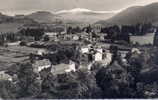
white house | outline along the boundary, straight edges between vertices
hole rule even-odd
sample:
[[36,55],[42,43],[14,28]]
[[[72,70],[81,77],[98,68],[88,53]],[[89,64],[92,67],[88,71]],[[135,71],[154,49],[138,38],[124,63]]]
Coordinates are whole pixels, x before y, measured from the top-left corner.
[[74,62],[70,60],[68,64],[63,63],[55,65],[52,66],[51,73],[55,74],[59,74],[68,73],[73,71],[74,73],[76,70],[76,66],[75,62]]
[[75,62],[74,62],[70,60],[69,63],[68,67],[69,65],[68,69],[65,70],[66,73],[67,71],[67,73],[72,71],[75,72],[76,70]]
[[81,49],[81,53],[85,54],[83,53],[89,53],[89,48],[88,47],[84,47],[82,48]]
[[[103,65],[104,66],[106,66],[110,64],[112,60],[112,53],[106,52],[106,57],[105,57],[101,59],[100,58],[96,60],[100,62],[99,63]],[[87,69],[90,70],[91,70],[91,68],[96,61],[92,61],[94,62],[88,64],[87,67],[88,65]]]
[[141,51],[137,48],[132,48],[131,53],[134,53],[141,54]]
[[109,65],[111,63],[113,54],[109,52],[106,52],[105,55],[104,59],[102,60],[102,64],[105,66]]
[[79,36],[77,35],[73,35],[73,40],[75,41],[79,40]]
[[58,33],[54,32],[48,32],[44,34],[50,36],[48,37],[53,37],[58,35]]
[[48,52],[44,49],[41,49],[37,50],[36,54],[39,55],[41,55],[42,57],[42,55],[47,53]]
[[54,32],[49,32],[44,34],[46,35],[44,36],[48,36],[50,39],[51,40],[55,41],[59,41],[57,35],[58,37],[58,33]]
[[0,80],[5,80],[12,81],[13,79],[11,78],[13,77],[5,73],[5,71],[0,71]]
[[18,42],[7,43],[8,46],[17,46],[22,42],[20,41],[16,41]]
[[103,50],[101,48],[96,50],[97,51],[95,55],[95,61],[102,61],[103,59],[102,58],[103,54]]
[[34,62],[33,67],[35,72],[39,72],[43,70],[44,68],[48,68],[51,67],[51,62],[49,60],[45,59],[43,60],[39,60],[35,61],[35,64]]

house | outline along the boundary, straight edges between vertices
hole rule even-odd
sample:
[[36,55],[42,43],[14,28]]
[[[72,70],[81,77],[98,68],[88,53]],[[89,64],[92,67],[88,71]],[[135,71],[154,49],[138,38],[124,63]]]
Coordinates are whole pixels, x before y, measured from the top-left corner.
[[95,61],[95,60],[87,64],[87,69],[90,70],[91,70],[92,66],[97,62],[102,65],[102,66],[107,67],[107,65],[109,65],[111,63],[112,59],[112,53],[106,52],[101,55],[103,56],[96,60],[98,61]]
[[54,32],[47,32],[47,34],[46,32],[44,36],[47,36],[51,39],[49,40],[58,41],[58,33]]
[[104,33],[105,34],[101,33],[99,34],[98,34],[100,42],[101,41],[105,41],[105,37],[108,35]]
[[130,42],[134,44],[138,44],[137,43],[140,45],[146,45],[150,44],[153,45],[154,43],[155,33],[147,33],[146,35],[140,36],[130,36]]
[[16,41],[18,42],[7,43],[7,46],[17,46],[22,42],[20,41]]
[[5,73],[5,71],[0,71],[0,80],[5,80],[12,81],[13,79],[11,78],[13,77]]
[[137,48],[132,48],[131,53],[134,53],[141,54],[141,51]]
[[81,53],[85,54],[83,53],[89,53],[89,48],[87,47],[82,47],[81,49]]
[[51,73],[56,74],[61,74],[65,73],[74,72],[76,71],[76,63],[71,60],[69,60],[69,63],[62,63],[55,65],[52,66]]
[[93,49],[94,51],[95,46],[91,44],[87,45],[85,45],[81,47],[81,53],[85,54],[83,53],[90,53]]
[[79,40],[79,36],[77,35],[73,35],[73,40],[75,41]]
[[42,55],[47,53],[48,52],[44,49],[41,49],[37,50],[36,54],[42,56]]
[[73,35],[71,34],[65,34],[64,36],[64,40],[72,40],[73,39]]
[[102,49],[98,49],[96,50],[97,52],[95,54],[95,61],[102,61],[103,59],[102,58],[103,54],[103,50]]
[[81,36],[79,37],[83,40],[90,40],[90,35],[88,33],[85,32],[77,34]]
[[37,73],[43,70],[43,69],[51,67],[51,62],[49,60],[45,59],[43,60],[38,60],[33,63],[34,72],[38,72]]
[[50,36],[48,37],[53,37],[58,35],[58,33],[54,32],[48,32],[44,34]]
[[72,71],[75,72],[76,70],[76,66],[75,62],[74,62],[70,60],[69,63],[69,68],[64,71],[67,72],[67,73]]
[[105,52],[104,54],[103,52],[103,59],[101,63],[105,66],[109,65],[112,61],[112,58],[113,54],[109,52]]

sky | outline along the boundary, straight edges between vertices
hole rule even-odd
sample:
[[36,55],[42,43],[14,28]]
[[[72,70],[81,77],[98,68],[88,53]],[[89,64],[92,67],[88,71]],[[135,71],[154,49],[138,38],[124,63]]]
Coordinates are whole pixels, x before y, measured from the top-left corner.
[[154,2],[158,2],[158,0],[0,0],[1,1],[0,6],[0,11],[3,13],[12,15],[17,14],[24,14],[31,13],[35,11],[47,11],[56,12],[62,10],[67,10],[75,8],[84,8],[97,11],[113,11],[123,9],[131,6],[140,5],[146,5]]

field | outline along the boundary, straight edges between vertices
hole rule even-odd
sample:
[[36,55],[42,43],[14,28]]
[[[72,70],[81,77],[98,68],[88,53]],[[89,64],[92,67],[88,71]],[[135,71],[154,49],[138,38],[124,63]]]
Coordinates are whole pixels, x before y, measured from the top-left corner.
[[149,44],[153,44],[154,40],[154,38],[155,34],[151,34],[153,33],[142,36],[131,36],[130,38],[131,42],[135,43],[133,44],[139,43],[140,45]]
[[5,70],[14,64],[28,60],[28,56],[30,53],[34,53],[38,50],[37,49],[26,47],[15,46],[11,46],[6,48],[4,47],[0,47],[0,70]]

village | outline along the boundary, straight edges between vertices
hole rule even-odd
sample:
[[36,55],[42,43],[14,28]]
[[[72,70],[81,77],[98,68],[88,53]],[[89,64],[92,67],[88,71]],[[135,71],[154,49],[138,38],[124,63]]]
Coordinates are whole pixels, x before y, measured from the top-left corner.
[[[1,40],[0,43],[1,44],[0,51],[0,81],[8,81],[16,85],[17,85],[19,81],[19,70],[26,71],[20,68],[26,67],[31,68],[32,72],[26,73],[32,75],[33,73],[37,74],[37,77],[33,79],[38,82],[41,86],[44,81],[49,75],[58,76],[73,74],[80,72],[84,72],[91,75],[95,72],[96,74],[99,69],[104,68],[110,69],[113,72],[111,72],[115,79],[117,75],[121,72],[125,72],[122,77],[127,77],[126,74],[127,74],[126,69],[128,72],[128,67],[132,66],[130,59],[136,59],[141,57],[146,62],[143,62],[144,65],[140,72],[144,80],[148,80],[143,76],[151,71],[154,71],[150,74],[155,73],[154,66],[150,67],[147,65],[145,65],[148,60],[150,60],[151,55],[147,54],[151,49],[155,50],[157,47],[157,28],[151,27],[142,34],[144,35],[138,35],[142,32],[138,32],[139,34],[127,32],[127,34],[120,35],[120,32],[114,27],[104,28],[96,26],[92,28],[89,24],[89,26],[81,28],[83,29],[68,27],[61,31],[48,31],[38,28],[29,28],[23,29],[17,33],[13,34],[9,33],[0,35]],[[108,32],[107,30],[113,30]]]
[[[69,33],[66,29],[60,33],[56,32],[44,32],[42,36],[38,41],[34,41],[34,36],[25,36],[26,38],[25,39],[20,41],[20,40],[13,42],[5,42],[1,48],[3,51],[7,51],[7,54],[3,53],[1,62],[7,67],[0,69],[2,70],[0,79],[5,79],[5,74],[7,80],[9,75],[4,73],[4,69],[6,69],[15,64],[22,61],[23,63],[27,62],[31,62],[34,70],[37,74],[38,73],[43,70],[49,68],[51,68],[51,72],[54,74],[59,74],[68,73],[73,71],[74,72],[78,70],[79,69],[85,69],[90,71],[93,64],[97,63],[96,62],[101,64],[105,67],[111,64],[115,58],[114,59],[116,51],[121,57],[121,59],[124,64],[128,64],[127,63],[126,55],[131,52],[132,53],[136,52],[136,53],[140,54],[143,50],[141,46],[146,45],[154,45],[157,30],[154,28],[149,30],[153,30],[152,32],[148,33],[146,33],[146,35],[139,36],[133,35],[129,35],[129,43],[125,41],[120,44],[121,43],[117,43],[122,40],[115,40],[117,41],[112,43],[108,38],[107,40],[106,36],[109,35],[105,33],[101,33],[99,29],[102,29],[100,28],[94,29],[89,26],[85,28],[82,28],[85,30],[78,32],[78,30],[75,34]],[[57,54],[59,50],[58,45],[64,46],[63,47],[63,49],[70,48],[74,48],[72,49],[76,52],[70,52],[73,53],[77,53],[77,59],[78,60],[74,59],[67,58],[67,61],[56,63],[58,64],[53,64],[50,57],[46,57],[49,55],[53,55]],[[7,36],[4,40],[5,41],[6,41],[8,37]],[[11,52],[11,56],[8,55],[9,52]],[[138,45],[139,43],[139,46],[135,46],[135,47],[132,45]],[[19,56],[19,58],[15,58],[15,56]],[[15,61],[9,61],[13,59],[14,58]],[[6,36],[1,35],[1,38]],[[17,37],[20,36],[21,35],[17,35]],[[13,58],[10,59],[10,57],[13,57]],[[37,31],[35,30],[35,32],[39,32]],[[9,56],[8,58],[7,60],[7,56]]]
[[33,99],[40,100],[51,99],[68,99],[66,100],[77,99],[158,99],[158,11],[157,13],[158,5],[158,0],[6,0],[0,3],[0,100]]

